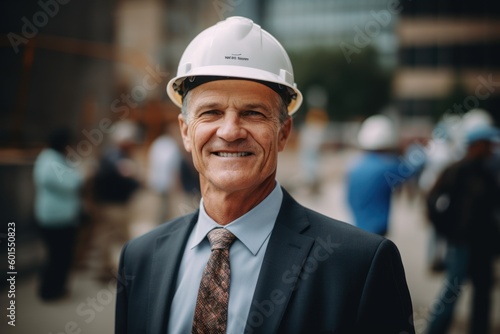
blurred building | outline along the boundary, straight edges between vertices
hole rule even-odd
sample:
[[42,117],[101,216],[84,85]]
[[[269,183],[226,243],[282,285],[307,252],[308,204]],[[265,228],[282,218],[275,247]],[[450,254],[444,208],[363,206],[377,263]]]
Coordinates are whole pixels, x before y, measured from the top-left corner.
[[311,1],[293,0],[273,0],[269,1],[258,1],[235,7],[234,15],[246,15],[257,22],[277,38],[288,51],[302,51],[313,48],[339,48],[344,52],[359,52],[368,45],[375,47],[379,53],[380,64],[388,68],[395,67],[397,59],[397,39],[395,33],[395,27],[398,19],[397,10],[390,8],[390,1],[384,0],[315,0]]
[[[161,120],[176,116],[179,110],[169,102],[165,92],[166,84],[175,74],[180,57],[188,42],[203,29],[229,16],[240,15],[249,17],[277,37],[289,51],[298,52],[316,47],[331,48],[344,52],[347,61],[342,60],[341,67],[354,67],[348,60],[369,45],[378,49],[380,64],[389,70],[397,70],[394,85],[394,96],[405,115],[427,115],[452,90],[455,78],[462,82],[471,98],[457,102],[469,107],[477,100],[483,107],[495,111],[500,107],[500,42],[499,5],[493,1],[371,0],[258,0],[254,1],[232,0],[143,0],[25,1],[2,2],[0,10],[0,67],[0,178],[3,188],[0,198],[0,220],[5,221],[19,221],[18,232],[30,224],[33,193],[31,178],[32,163],[51,129],[64,124],[74,132],[78,142],[72,147],[84,157],[96,154],[102,147],[105,121],[126,118],[139,122],[145,131],[145,143],[149,143],[163,130]],[[0,238],[5,234],[0,228]]]
[[[0,221],[16,223],[17,261],[16,269],[20,272],[27,268],[33,268],[42,255],[40,251],[31,247],[37,235],[33,221],[33,193],[32,170],[34,160],[40,149],[46,142],[49,133],[56,127],[65,126],[71,129],[76,136],[81,135],[84,129],[91,130],[94,120],[100,121],[114,91],[115,79],[112,63],[115,55],[113,45],[114,38],[113,1],[90,0],[86,1],[29,1],[2,2],[0,25],[0,65],[1,69],[0,84],[0,180],[2,187],[0,194]],[[4,239],[7,225],[3,222],[0,231],[0,251],[6,251]],[[86,150],[94,150],[94,146],[86,146]]]
[[[499,106],[497,87],[500,57],[500,42],[499,3],[485,0],[444,1],[330,0],[301,1],[297,0],[243,1],[117,0],[74,2],[48,7],[35,0],[3,3],[1,26],[4,35],[0,49],[2,64],[2,97],[0,101],[0,146],[38,146],[43,140],[48,128],[61,123],[69,124],[78,134],[85,128],[91,128],[110,111],[113,102],[124,93],[133,95],[133,104],[142,106],[151,100],[166,100],[163,87],[176,70],[177,63],[186,45],[199,31],[228,16],[243,15],[253,19],[272,33],[292,52],[318,47],[335,48],[353,56],[369,44],[379,51],[380,64],[392,70],[399,63],[394,83],[394,94],[402,111],[409,115],[425,115],[450,93],[457,80],[473,95],[480,82],[479,77],[491,82],[489,96],[479,101],[486,108],[494,110]],[[153,89],[144,92],[143,78],[158,67],[162,81]],[[157,116],[134,115],[150,124]],[[14,43],[9,34],[16,34],[18,38]],[[158,105],[147,112],[155,115]]]
[[[475,107],[481,107],[491,111],[499,122],[498,111],[500,107],[500,4],[494,1],[482,0],[465,0],[461,1],[443,0],[424,0],[420,1],[401,1],[402,10],[397,29],[399,44],[399,65],[394,81],[394,94],[400,109],[406,116],[440,115],[448,109],[459,114]],[[457,89],[464,91],[457,95]]]
[[[111,122],[120,119],[134,120],[144,128],[146,144],[150,142],[163,131],[163,121],[170,116],[176,117],[178,109],[169,102],[165,92],[166,83],[175,73],[180,55],[190,39],[202,29],[216,22],[219,18],[212,2],[167,0],[118,0],[50,1],[27,0],[2,3],[0,10],[0,65],[1,69],[0,84],[0,179],[2,186],[0,197],[0,220],[17,222],[18,244],[29,244],[36,236],[33,220],[33,192],[32,171],[34,159],[45,143],[48,135],[54,127],[67,126],[77,139],[71,146],[77,158],[82,160],[95,157],[105,145]],[[25,255],[26,260],[18,263],[36,262],[35,252],[20,246],[19,260]],[[5,250],[3,240],[7,224],[0,231],[0,252]]]
[[43,143],[50,128],[64,124],[75,130],[87,125],[89,115],[82,112],[84,107],[107,101],[112,92],[114,84],[114,76],[110,63],[115,59],[112,44],[114,40],[114,28],[112,12],[114,1],[104,1],[68,2],[64,4],[40,5],[46,2],[28,1],[4,3],[2,13],[2,41],[0,49],[2,72],[1,80],[2,90],[0,101],[0,146],[27,147]]

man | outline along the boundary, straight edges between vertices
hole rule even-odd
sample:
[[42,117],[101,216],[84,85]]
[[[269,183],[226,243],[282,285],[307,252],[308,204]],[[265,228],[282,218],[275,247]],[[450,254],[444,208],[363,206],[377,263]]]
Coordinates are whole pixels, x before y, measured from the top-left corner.
[[[293,82],[293,71],[287,53],[274,38],[249,19],[233,16],[204,31],[191,42],[180,61],[178,76],[170,81],[167,90],[172,100],[183,109],[179,122],[185,149],[191,153],[200,177],[202,198],[199,211],[174,220],[128,243],[122,251],[117,298],[116,333],[337,333],[414,333],[412,322],[412,306],[399,253],[392,242],[306,209],[293,200],[275,179],[278,153],[284,149],[292,127],[291,115],[300,105],[302,96]],[[230,283],[211,284],[211,289],[222,292],[213,297],[215,314],[207,314],[212,305],[197,295],[211,294],[206,291],[204,268],[212,259],[210,243],[205,236],[220,230],[229,230],[236,238],[229,249],[230,265]],[[229,294],[226,306],[218,301]],[[224,265],[224,278],[229,276]],[[223,281],[222,275],[215,280]]]
[[359,147],[364,151],[359,157],[349,168],[346,179],[347,200],[353,216],[355,225],[367,231],[384,236],[388,233],[389,226],[390,207],[393,193],[397,185],[390,181],[396,174],[398,183],[402,178],[398,170],[401,164],[397,153],[398,141],[396,128],[390,118],[381,114],[368,117],[362,124],[358,136]]
[[461,288],[467,278],[470,277],[474,290],[471,306],[471,320],[469,324],[469,332],[475,334],[488,333],[490,328],[491,290],[493,283],[493,264],[500,240],[496,217],[500,209],[499,203],[500,191],[497,181],[490,168],[489,161],[492,155],[493,142],[499,135],[499,130],[489,125],[481,125],[467,131],[466,137],[467,147],[465,157],[445,169],[429,193],[428,203],[430,212],[437,211],[431,217],[436,230],[446,238],[447,244],[446,268],[447,274],[443,287],[432,310],[428,334],[447,332],[453,319],[454,308],[461,292]]

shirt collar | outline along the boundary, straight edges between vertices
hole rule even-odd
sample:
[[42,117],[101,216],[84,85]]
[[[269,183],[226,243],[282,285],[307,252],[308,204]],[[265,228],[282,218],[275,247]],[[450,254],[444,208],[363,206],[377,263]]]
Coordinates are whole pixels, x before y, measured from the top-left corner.
[[202,242],[209,231],[215,228],[226,228],[234,234],[249,250],[255,256],[270,234],[273,228],[282,203],[283,195],[280,184],[276,181],[275,189],[261,202],[251,210],[225,226],[219,225],[205,212],[202,198],[200,202],[200,207],[198,220],[194,232],[194,236],[189,246],[190,250]]

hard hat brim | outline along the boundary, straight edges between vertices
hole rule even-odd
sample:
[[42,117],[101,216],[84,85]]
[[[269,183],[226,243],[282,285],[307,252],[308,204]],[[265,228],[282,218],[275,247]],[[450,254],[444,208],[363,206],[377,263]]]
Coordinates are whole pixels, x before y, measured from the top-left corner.
[[178,76],[170,80],[167,86],[166,90],[169,97],[175,105],[182,108],[182,97],[174,88],[182,83],[182,81],[189,77],[196,76],[218,76],[231,77],[237,79],[259,80],[283,85],[288,87],[293,90],[296,95],[295,99],[292,100],[288,106],[288,113],[291,115],[296,112],[302,103],[303,97],[300,91],[296,88],[295,84],[291,84],[284,81],[280,76],[270,72],[254,68],[231,65],[217,65],[213,66],[207,66],[196,68],[181,76]]

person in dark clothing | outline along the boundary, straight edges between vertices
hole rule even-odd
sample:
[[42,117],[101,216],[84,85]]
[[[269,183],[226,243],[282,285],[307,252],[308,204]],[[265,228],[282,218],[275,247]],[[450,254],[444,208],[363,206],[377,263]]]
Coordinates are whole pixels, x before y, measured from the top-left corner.
[[436,193],[444,182],[451,184],[448,199],[440,204],[443,210],[449,210],[449,227],[441,227],[441,233],[448,241],[448,251],[446,261],[447,274],[443,288],[432,309],[428,334],[446,333],[452,322],[454,308],[466,279],[470,277],[474,290],[471,312],[470,333],[479,334],[488,333],[489,328],[491,300],[490,295],[493,282],[493,263],[496,245],[500,242],[495,219],[495,213],[499,208],[500,189],[491,170],[487,165],[492,152],[492,141],[498,134],[498,130],[489,126],[483,126],[474,129],[467,133],[467,152],[464,158],[444,170],[429,194]]
[[95,214],[94,241],[99,257],[99,261],[97,277],[101,282],[107,282],[113,278],[117,268],[119,251],[123,245],[130,237],[130,231],[132,220],[132,205],[141,186],[139,175],[139,166],[133,158],[133,153],[139,142],[139,128],[133,121],[117,121],[111,134],[112,145],[105,151],[100,160],[93,182],[93,190],[96,207]]
[[297,203],[276,180],[278,156],[285,148],[292,131],[292,114],[299,109],[302,97],[294,82],[292,65],[286,51],[275,38],[248,18],[230,17],[203,31],[186,48],[179,65],[177,76],[168,82],[167,92],[173,103],[181,109],[178,118],[184,149],[190,153],[198,174],[201,193],[198,209],[192,213],[173,219],[128,242],[122,249],[116,294],[115,333],[148,333],[152,334],[185,333],[414,333],[411,298],[407,285],[401,257],[395,244],[389,240],[310,210]]
[[99,165],[94,178],[94,196],[96,201],[102,203],[122,204],[128,202],[132,196],[140,186],[137,176],[137,168],[136,164],[132,158],[132,153],[138,142],[139,132],[137,125],[130,121],[119,121],[114,126],[114,130],[111,135],[112,145],[105,150],[99,161]]

